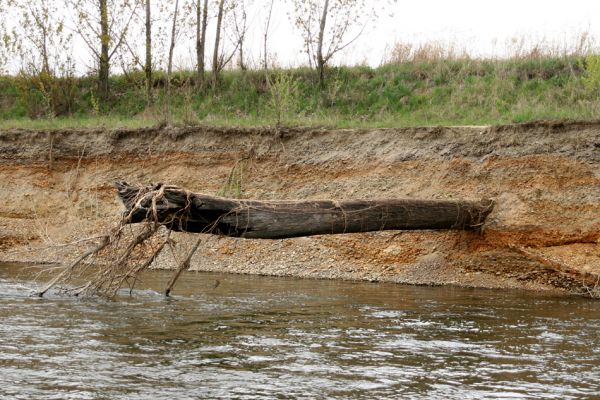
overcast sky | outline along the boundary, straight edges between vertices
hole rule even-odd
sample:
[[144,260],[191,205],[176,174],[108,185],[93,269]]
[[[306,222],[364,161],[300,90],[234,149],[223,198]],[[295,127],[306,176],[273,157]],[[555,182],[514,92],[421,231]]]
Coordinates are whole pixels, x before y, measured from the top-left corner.
[[[558,44],[573,44],[575,38],[584,32],[589,32],[592,36],[600,38],[600,0],[510,0],[496,1],[474,0],[399,0],[389,8],[393,16],[382,14],[377,24],[369,28],[353,48],[349,48],[338,60],[352,63],[365,61],[374,66],[380,63],[386,52],[396,41],[416,43],[428,41],[452,42],[467,47],[477,55],[502,55],[506,44],[512,37],[523,37],[534,42],[544,40]],[[304,62],[305,56],[298,54],[301,43],[293,40],[294,46],[290,46],[290,37],[294,37],[293,28],[284,18],[280,23],[274,35],[273,44],[282,63]],[[375,6],[383,1],[371,1]],[[280,15],[286,14],[280,10]]]
[[[533,43],[544,41],[560,46],[573,45],[576,37],[587,31],[593,38],[600,38],[600,0],[506,0],[500,1],[464,0],[370,0],[370,4],[375,7],[385,5],[385,11],[380,12],[378,22],[369,24],[360,39],[331,61],[346,64],[366,63],[372,66],[379,66],[396,42],[418,43],[436,41],[455,44],[459,47],[466,47],[474,56],[503,56],[508,42],[514,37],[524,38]],[[303,50],[301,36],[288,16],[292,10],[288,1],[276,0],[270,29],[269,52],[274,54],[278,64],[283,67],[307,64],[307,58]],[[246,45],[246,54],[252,58],[250,65],[260,65],[266,6],[269,0],[256,0],[248,13],[251,26]],[[194,40],[191,33],[177,43],[175,62],[177,68],[190,68],[194,66]],[[80,73],[93,68],[94,63],[82,41],[77,39],[73,53]],[[215,18],[210,21],[207,54],[207,63],[209,67]],[[143,33],[141,25],[139,34],[133,32],[138,39],[137,45],[139,54],[143,55]],[[166,50],[154,49],[157,62],[161,54],[166,57]],[[112,72],[119,72],[117,67]]]

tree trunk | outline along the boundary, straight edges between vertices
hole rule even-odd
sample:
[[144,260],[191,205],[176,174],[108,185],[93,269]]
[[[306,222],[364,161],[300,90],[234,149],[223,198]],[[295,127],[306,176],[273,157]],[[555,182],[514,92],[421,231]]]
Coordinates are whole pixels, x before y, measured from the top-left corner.
[[99,62],[98,92],[98,96],[102,103],[106,103],[109,96],[109,47],[110,37],[109,30],[107,0],[99,0],[100,11],[101,47]]
[[263,40],[263,50],[264,56],[263,65],[265,72],[268,70],[268,59],[267,44],[270,24],[272,13],[273,8],[274,0],[271,0],[269,7],[269,11],[267,19],[266,24]]
[[220,0],[219,5],[217,19],[217,23],[215,37],[215,42],[214,46],[212,67],[213,77],[213,86],[216,86],[218,82],[219,73],[222,67],[220,64],[219,55],[219,50],[221,30],[224,8],[225,0]]
[[116,182],[120,197],[127,210],[125,214],[127,224],[155,220],[173,230],[197,233],[209,233],[228,236],[261,239],[275,239],[314,235],[365,232],[387,230],[446,229],[478,230],[493,207],[492,200],[470,201],[418,200],[412,199],[366,200],[333,201],[329,200],[309,201],[264,201],[228,199],[193,193],[179,187],[160,184],[153,187],[136,187],[123,182]]
[[40,26],[42,33],[43,40],[42,45],[42,71],[41,69],[42,74],[50,75],[49,57],[48,52],[48,46],[47,39],[48,35],[47,33],[46,26],[42,24]]
[[324,74],[325,60],[323,54],[323,47],[324,35],[326,24],[327,17],[328,13],[328,8],[329,0],[325,0],[322,15],[320,21],[319,33],[318,37],[317,50],[317,66],[319,77],[319,83],[322,88],[324,85]]
[[197,22],[196,31],[196,40],[197,62],[197,75],[196,84],[199,89],[204,85],[205,69],[205,64],[204,60],[205,54],[206,32],[208,9],[208,0],[204,0],[204,4],[202,9],[200,0],[197,0],[196,9],[196,18]]
[[167,100],[166,98],[167,115],[170,120],[171,87],[171,78],[173,58],[174,49],[175,45],[176,33],[176,27],[178,10],[178,6],[179,0],[175,0],[175,5],[172,24],[171,39],[169,49],[168,63],[167,68],[166,90]]
[[146,48],[145,69],[147,97],[147,104],[150,105],[152,104],[152,90],[153,86],[152,77],[152,56],[151,23],[151,0],[146,0]]
[[246,71],[247,70],[247,66],[246,66],[244,61],[243,44],[243,38],[241,38],[239,42],[239,57],[238,66],[242,72]]

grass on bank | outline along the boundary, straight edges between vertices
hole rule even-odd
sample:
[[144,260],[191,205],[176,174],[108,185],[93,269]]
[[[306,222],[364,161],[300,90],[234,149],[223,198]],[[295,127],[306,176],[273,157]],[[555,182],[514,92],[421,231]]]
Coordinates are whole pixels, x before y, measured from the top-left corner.
[[0,128],[35,128],[39,129],[143,127],[169,122],[175,125],[259,126],[290,125],[356,128],[449,125],[482,125],[521,122],[543,119],[598,119],[600,115],[600,56],[539,56],[502,60],[452,59],[416,60],[404,62],[392,62],[378,68],[364,66],[332,68],[328,70],[326,87],[319,88],[316,72],[306,68],[269,71],[268,78],[264,71],[225,71],[217,87],[198,90],[193,86],[193,72],[181,71],[172,76],[172,94],[168,108],[165,90],[165,75],[157,71],[154,87],[154,105],[149,107],[144,96],[143,72],[138,72],[111,77],[111,97],[106,104],[100,104],[95,97],[95,77],[67,78],[40,77],[22,74],[11,77],[0,77]]

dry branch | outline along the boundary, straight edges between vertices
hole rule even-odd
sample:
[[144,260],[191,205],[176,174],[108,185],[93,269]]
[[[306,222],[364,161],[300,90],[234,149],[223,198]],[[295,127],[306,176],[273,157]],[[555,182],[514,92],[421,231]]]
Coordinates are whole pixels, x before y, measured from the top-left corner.
[[37,296],[42,297],[49,290],[58,283],[61,279],[65,279],[68,275],[74,271],[76,267],[80,265],[83,261],[89,257],[98,253],[106,247],[110,242],[109,236],[104,236],[101,243],[95,247],[89,250],[75,260],[72,264],[67,267],[47,284],[47,285],[36,293]]
[[169,296],[177,280],[183,271],[189,270],[190,266],[191,258],[197,250],[201,242],[201,239],[198,239],[192,249],[188,254],[186,258],[180,263],[175,273],[169,282],[165,290],[165,296]]

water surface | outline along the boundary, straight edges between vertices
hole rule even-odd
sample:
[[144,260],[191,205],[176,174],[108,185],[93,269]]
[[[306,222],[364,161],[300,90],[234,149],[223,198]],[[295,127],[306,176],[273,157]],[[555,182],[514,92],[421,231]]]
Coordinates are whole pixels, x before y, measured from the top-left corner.
[[170,399],[229,398],[235,399],[330,398],[498,399],[503,398],[561,399],[600,398],[600,302],[580,298],[547,296],[519,291],[501,291],[291,279],[200,273],[187,273],[180,278],[173,298],[166,299],[158,292],[171,274],[163,272],[148,273],[133,297],[123,296],[115,301],[89,300],[51,295],[42,299],[30,297],[31,276],[21,267],[0,264],[0,398],[35,399]]

